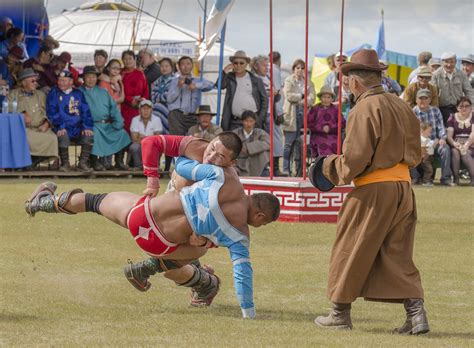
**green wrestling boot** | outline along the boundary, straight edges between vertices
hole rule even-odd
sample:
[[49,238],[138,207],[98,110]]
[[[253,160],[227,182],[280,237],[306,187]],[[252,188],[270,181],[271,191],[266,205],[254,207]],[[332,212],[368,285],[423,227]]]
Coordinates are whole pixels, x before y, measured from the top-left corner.
[[394,329],[393,333],[404,335],[409,335],[411,334],[416,335],[428,333],[430,330],[427,317],[424,308],[424,303],[422,299],[404,299],[404,307],[406,311],[407,318],[405,322],[402,327]]
[[151,286],[151,283],[147,280],[150,276],[155,274],[160,267],[160,263],[158,259],[154,258],[150,258],[146,260],[135,264],[130,261],[123,269],[125,276],[130,283],[138,290],[144,292],[148,290]]
[[54,213],[58,213],[60,212],[68,214],[75,214],[74,212],[68,211],[65,207],[72,195],[76,193],[82,193],[82,189],[76,189],[56,195],[55,193],[57,186],[54,182],[44,182],[37,187],[30,197],[25,203],[25,212],[32,217],[38,212]]
[[214,269],[208,265],[204,265],[200,267],[196,267],[196,271],[199,275],[199,279],[191,288],[191,306],[197,307],[201,307],[210,306],[213,300],[217,294],[219,290],[220,284],[220,278],[214,274]]
[[315,319],[314,322],[317,326],[324,328],[346,330],[350,330],[353,328],[350,314],[351,308],[351,303],[346,304],[340,303],[333,303],[333,308],[327,317],[320,316]]

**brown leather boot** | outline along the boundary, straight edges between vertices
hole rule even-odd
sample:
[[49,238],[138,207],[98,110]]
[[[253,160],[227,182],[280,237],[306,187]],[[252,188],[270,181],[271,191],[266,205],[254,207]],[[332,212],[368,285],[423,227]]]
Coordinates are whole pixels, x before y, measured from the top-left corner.
[[315,319],[314,322],[317,326],[325,328],[336,329],[346,329],[350,330],[353,328],[350,314],[351,308],[351,303],[343,304],[345,303],[333,303],[333,308],[327,317],[320,316]]
[[406,311],[407,317],[405,322],[402,327],[394,329],[394,333],[405,335],[409,335],[411,334],[416,335],[428,333],[430,330],[427,318],[422,299],[404,299],[404,307]]

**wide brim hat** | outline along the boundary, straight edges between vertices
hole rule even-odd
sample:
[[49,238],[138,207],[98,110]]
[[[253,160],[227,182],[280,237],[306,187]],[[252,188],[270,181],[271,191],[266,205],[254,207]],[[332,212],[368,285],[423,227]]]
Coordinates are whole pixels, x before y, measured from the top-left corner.
[[208,105],[200,105],[197,109],[195,113],[193,113],[197,116],[204,115],[209,115],[213,116],[217,114],[212,112],[211,111],[211,107]]
[[251,58],[246,55],[245,51],[239,50],[240,51],[236,51],[234,55],[229,57],[229,59],[233,64],[234,59],[238,58],[243,59],[247,61],[247,63],[250,63],[251,59]]
[[51,35],[47,35],[43,40],[42,44],[45,45],[49,46],[55,49],[59,48],[60,45],[58,41],[54,39]]
[[18,75],[18,79],[21,81],[27,78],[32,77],[36,77],[39,75],[31,68],[26,68],[21,71],[20,71]]
[[88,74],[95,74],[97,76],[101,75],[100,74],[100,73],[96,67],[94,66],[85,66],[81,75],[79,76],[83,77]]
[[319,93],[317,95],[318,98],[322,98],[320,97],[325,94],[330,94],[334,100],[336,96],[333,90],[330,86],[326,85],[324,85],[321,89]]
[[340,69],[343,74],[347,76],[350,71],[354,70],[382,71],[387,69],[387,65],[379,62],[379,58],[376,51],[372,49],[366,49],[362,48],[355,52],[351,57],[350,62],[346,62],[341,64]]
[[417,74],[417,76],[424,77],[432,77],[432,73],[430,68],[425,66],[420,69],[420,70]]
[[315,163],[310,166],[309,173],[309,178],[312,185],[320,191],[324,192],[332,190],[336,186],[332,182],[327,179],[323,174],[323,163],[326,156],[320,156],[316,159]]

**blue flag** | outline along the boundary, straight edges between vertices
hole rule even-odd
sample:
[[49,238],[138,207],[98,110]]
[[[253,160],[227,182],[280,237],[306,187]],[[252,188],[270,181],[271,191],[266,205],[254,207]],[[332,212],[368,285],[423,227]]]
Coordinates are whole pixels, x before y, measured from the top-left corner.
[[383,57],[386,51],[385,42],[385,41],[384,21],[382,16],[382,21],[379,28],[377,38],[374,46],[379,58],[379,59],[383,59]]

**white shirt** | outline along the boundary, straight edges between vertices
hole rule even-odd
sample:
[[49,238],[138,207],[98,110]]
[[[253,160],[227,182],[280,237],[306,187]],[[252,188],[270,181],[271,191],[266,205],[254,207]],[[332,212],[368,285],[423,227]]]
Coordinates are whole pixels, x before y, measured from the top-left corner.
[[249,73],[247,73],[242,77],[236,77],[237,85],[232,104],[232,115],[237,116],[241,116],[244,111],[249,110],[255,112],[257,111],[257,106],[252,94],[252,84]]
[[152,115],[145,128],[145,125],[140,115],[133,117],[130,128],[130,132],[138,133],[143,136],[149,136],[154,135],[155,132],[163,133],[163,126],[161,121],[159,117]]
[[253,132],[253,128],[248,134],[244,128],[243,130],[243,134],[244,132],[245,139],[249,139],[250,137],[251,135],[252,137]]

